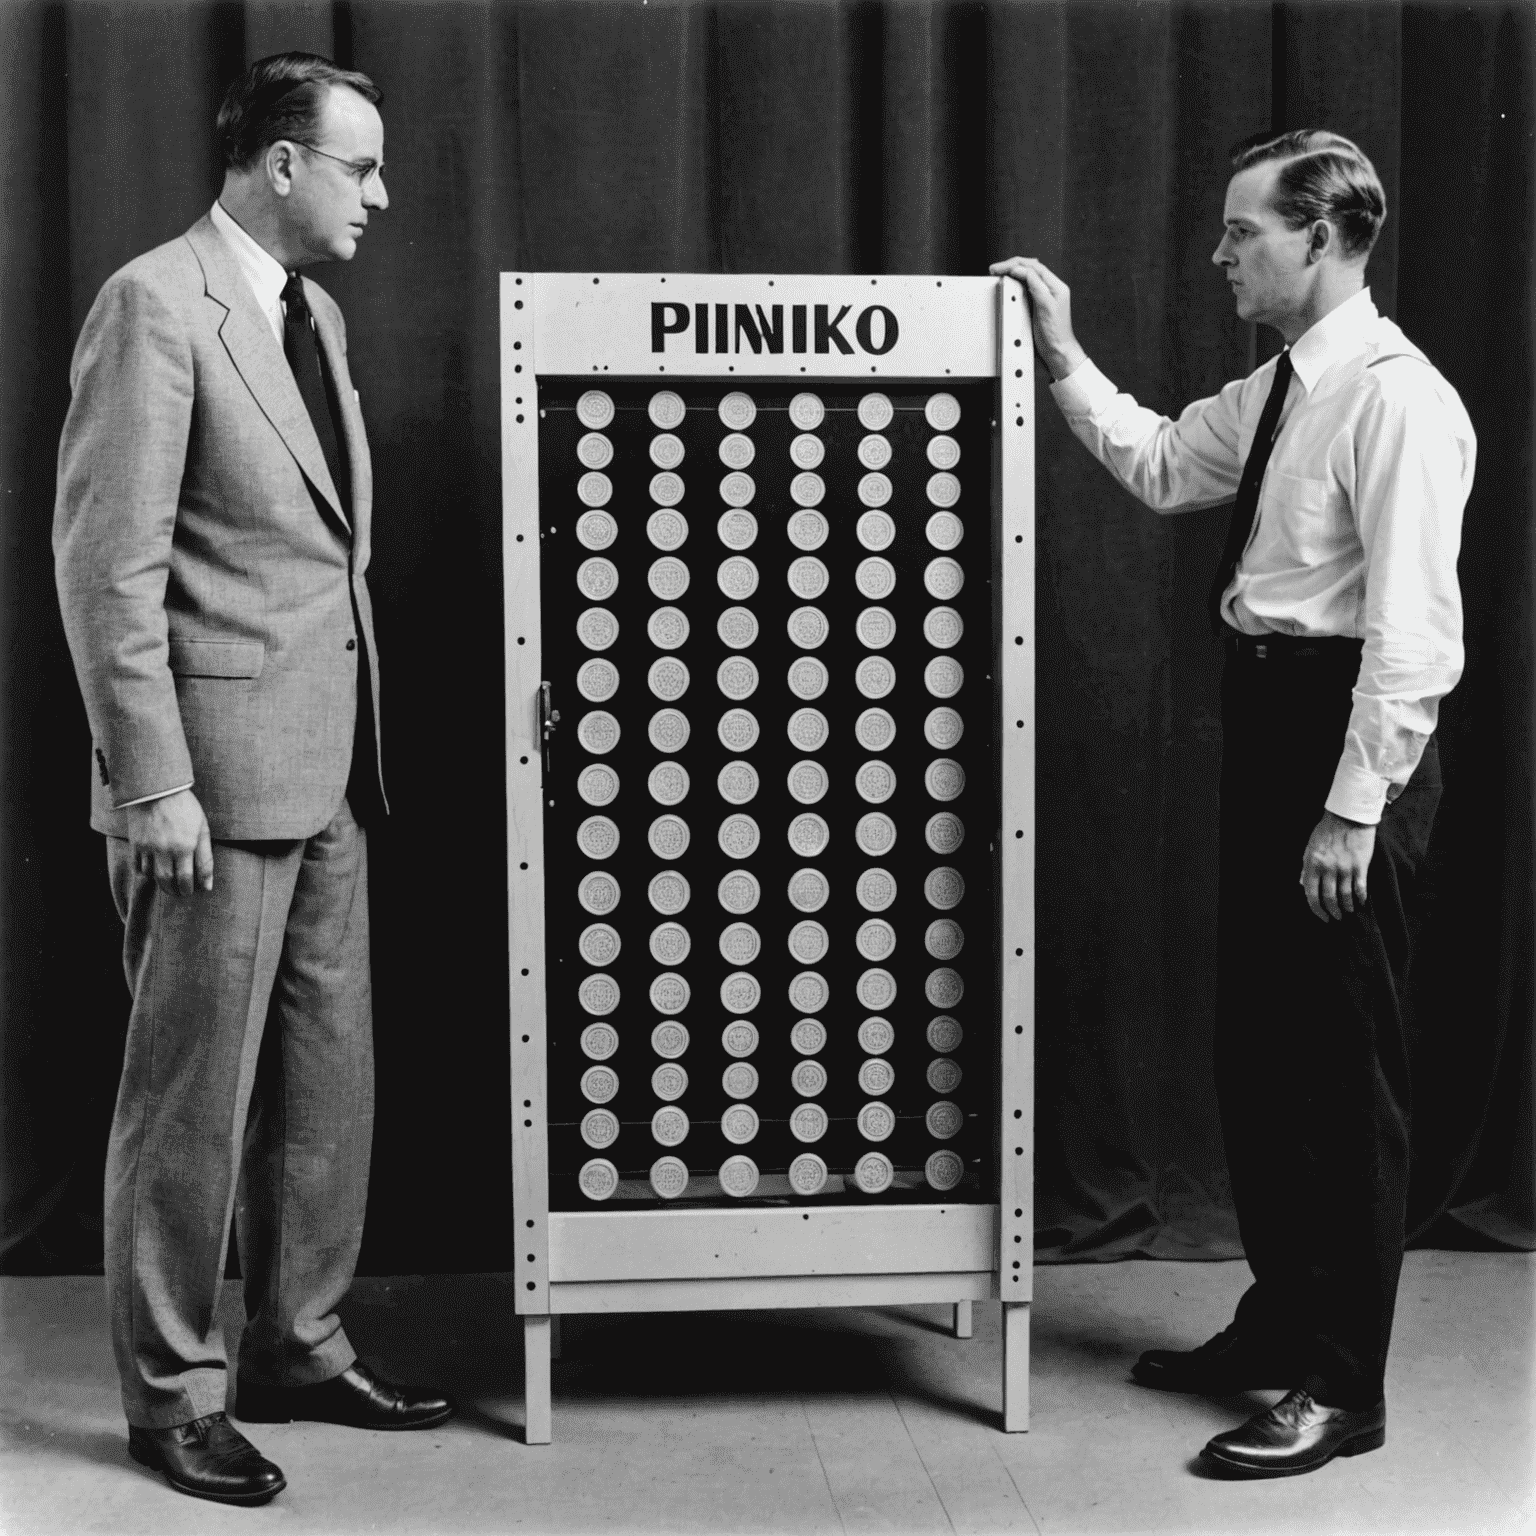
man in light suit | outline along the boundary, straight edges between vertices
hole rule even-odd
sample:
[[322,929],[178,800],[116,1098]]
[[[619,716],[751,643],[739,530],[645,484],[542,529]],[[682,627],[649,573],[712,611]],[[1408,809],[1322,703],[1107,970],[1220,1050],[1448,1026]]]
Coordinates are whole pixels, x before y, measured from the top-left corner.
[[227,172],[218,203],[183,236],[131,262],[104,284],[76,344],[71,402],[60,446],[54,540],[60,604],[94,742],[92,825],[104,834],[112,893],[125,926],[124,964],[133,1001],[106,1172],[106,1276],[131,1454],[187,1493],[234,1504],[262,1504],[285,1486],[282,1473],[230,1424],[218,1299],[231,1218],[235,1219],[248,1318],[239,1350],[237,1415],[247,1420],[317,1419],[375,1428],[420,1428],[450,1415],[446,1400],[390,1385],[358,1360],[334,1311],[352,1280],[365,1213],[373,1096],[366,825],[386,813],[379,761],[377,655],[366,583],[372,498],[368,450],[338,307],[297,268],[352,257],[371,214],[385,209],[379,92],[367,78],[305,53],[262,59],[229,89],[217,121]]

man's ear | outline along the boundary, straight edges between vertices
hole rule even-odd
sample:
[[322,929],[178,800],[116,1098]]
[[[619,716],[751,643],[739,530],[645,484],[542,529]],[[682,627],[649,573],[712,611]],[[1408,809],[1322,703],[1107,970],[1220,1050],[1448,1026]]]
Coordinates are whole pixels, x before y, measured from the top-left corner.
[[263,166],[268,184],[278,196],[286,197],[292,189],[292,172],[296,152],[293,145],[287,141],[279,141],[268,147],[263,160]]
[[1307,257],[1309,264],[1319,262],[1337,246],[1337,233],[1327,219],[1318,219],[1313,221],[1308,232],[1308,242]]

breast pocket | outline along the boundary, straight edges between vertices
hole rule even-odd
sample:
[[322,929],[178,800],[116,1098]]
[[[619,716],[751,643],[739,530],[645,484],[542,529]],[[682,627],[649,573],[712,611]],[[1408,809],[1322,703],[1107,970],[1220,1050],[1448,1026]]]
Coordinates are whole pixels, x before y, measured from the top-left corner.
[[1336,556],[1351,530],[1343,492],[1329,480],[1296,476],[1272,470],[1265,478],[1261,519],[1267,543],[1297,563],[1308,567]]

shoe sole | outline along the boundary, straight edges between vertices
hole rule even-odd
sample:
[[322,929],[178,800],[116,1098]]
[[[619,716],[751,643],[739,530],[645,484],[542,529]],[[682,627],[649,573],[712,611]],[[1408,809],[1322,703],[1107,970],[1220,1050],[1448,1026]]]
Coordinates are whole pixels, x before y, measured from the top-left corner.
[[430,1428],[443,1423],[453,1416],[455,1410],[451,1407],[429,1417],[400,1422],[365,1423],[338,1418],[296,1416],[280,1411],[264,1410],[246,1411],[237,1403],[232,1416],[244,1423],[279,1424],[301,1422],[335,1424],[343,1427],[396,1432]]
[[198,1488],[177,1479],[158,1457],[142,1451],[130,1440],[128,1452],[134,1461],[161,1474],[175,1491],[214,1502],[246,1507],[254,1507],[268,1502],[287,1487],[285,1478],[270,1488],[247,1494],[223,1494]]
[[1321,1468],[1337,1457],[1347,1457],[1366,1453],[1382,1448],[1386,1439],[1386,1430],[1382,1427],[1353,1437],[1343,1442],[1327,1455],[1310,1461],[1282,1466],[1263,1466],[1231,1458],[1207,1446],[1202,1452],[1203,1457],[1226,1471],[1236,1473],[1246,1478],[1262,1478],[1301,1475]]

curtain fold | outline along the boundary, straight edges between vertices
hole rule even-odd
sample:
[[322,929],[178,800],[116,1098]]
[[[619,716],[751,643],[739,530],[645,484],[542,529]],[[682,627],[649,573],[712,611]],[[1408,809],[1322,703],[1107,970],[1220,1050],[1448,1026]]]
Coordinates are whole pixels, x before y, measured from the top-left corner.
[[1467,673],[1441,710],[1441,751],[1456,794],[1447,794],[1431,855],[1417,992],[1414,1208],[1421,1241],[1531,1245],[1534,1155],[1531,1124],[1533,973],[1533,657],[1536,641],[1532,483],[1532,68],[1536,16],[1527,8],[1410,7],[1402,13],[1403,101],[1434,101],[1433,113],[1403,112],[1398,307],[1403,324],[1460,390],[1479,434],[1477,480],[1467,510],[1459,569],[1466,611]]
[[[501,269],[971,273],[1013,251],[1040,255],[1072,285],[1079,333],[1105,372],[1147,404],[1171,412],[1250,368],[1275,342],[1239,323],[1212,264],[1232,142],[1268,127],[1331,126],[1360,140],[1382,171],[1392,212],[1369,272],[1374,294],[1462,391],[1480,439],[1462,563],[1469,669],[1441,713],[1447,788],[1427,886],[1417,996],[1414,1220],[1423,1241],[1536,1245],[1532,1187],[1533,855],[1533,592],[1531,421],[1532,17],[1527,7],[969,0],[684,3],[202,0],[16,0],[0,9],[4,175],[4,508],[0,907],[0,1264],[71,1270],[99,1264],[99,1184],[127,1008],[99,840],[85,827],[87,734],[54,603],[48,542],[53,466],[73,337],[101,281],[121,263],[186,229],[217,193],[212,117],[223,88],[247,61],[287,46],[332,52],[382,85],[391,209],[372,223],[356,262],[315,272],[342,305],[376,468],[375,596],[383,661],[386,770],[396,816],[373,840],[379,1127],[363,1266],[377,1273],[509,1267],[509,1210],[497,281]],[[1238,1251],[1211,1084],[1220,654],[1206,628],[1203,595],[1224,534],[1222,513],[1159,520],[1121,493],[1074,442],[1042,388],[1038,425],[1039,883],[1038,1243],[1042,1257],[1229,1256]]]

